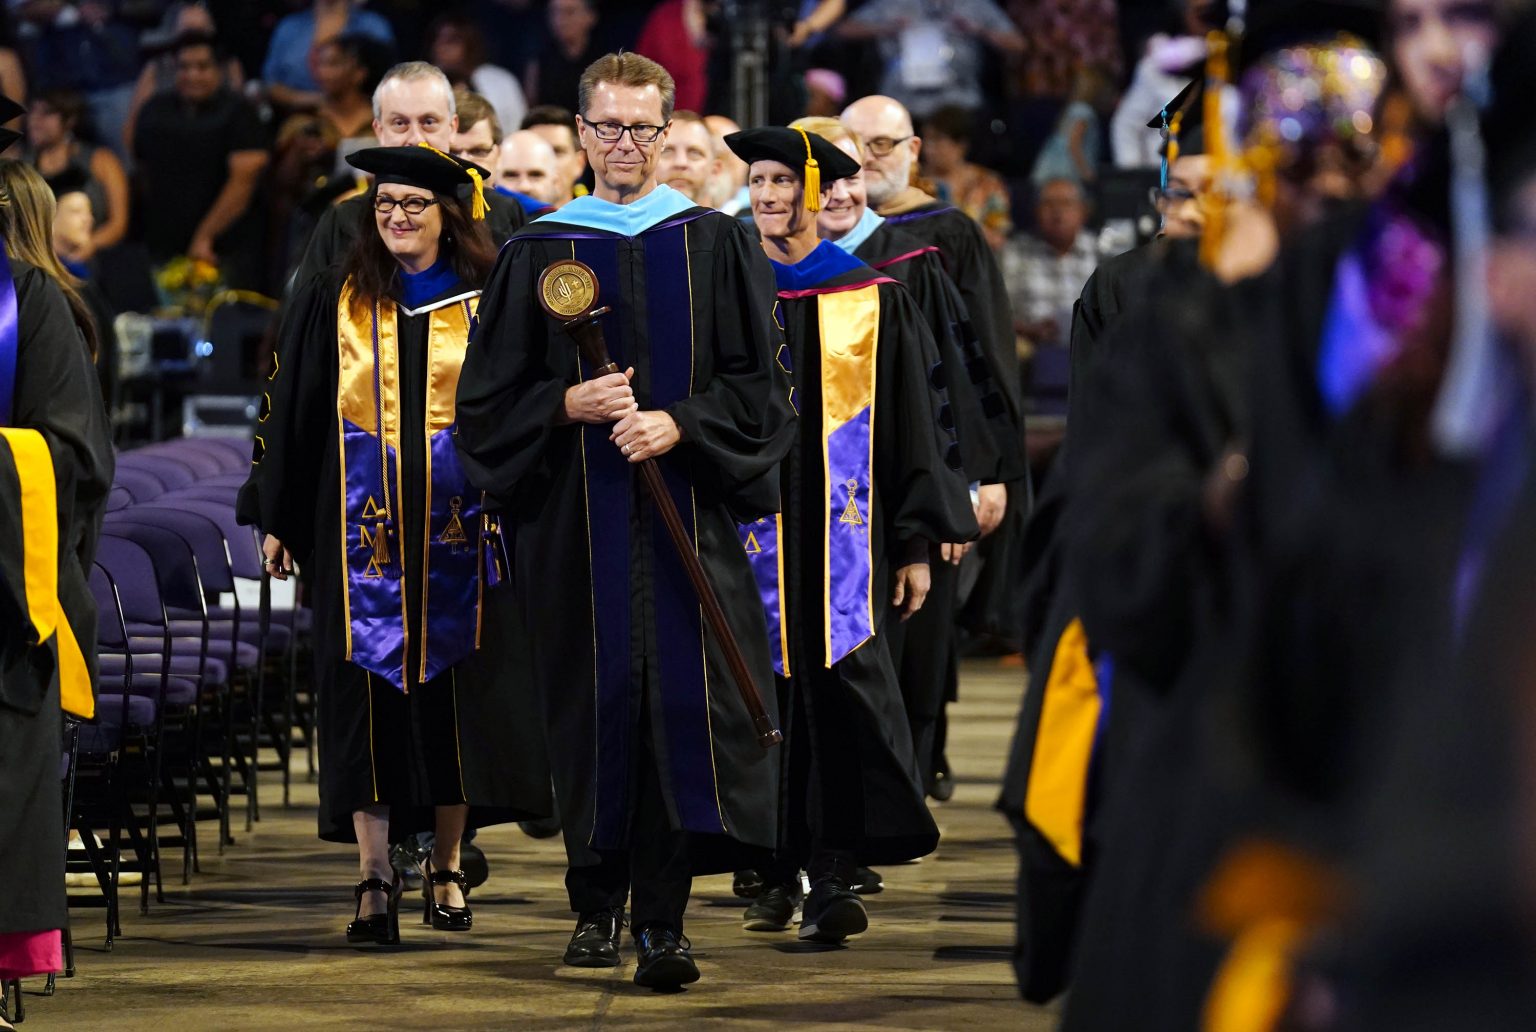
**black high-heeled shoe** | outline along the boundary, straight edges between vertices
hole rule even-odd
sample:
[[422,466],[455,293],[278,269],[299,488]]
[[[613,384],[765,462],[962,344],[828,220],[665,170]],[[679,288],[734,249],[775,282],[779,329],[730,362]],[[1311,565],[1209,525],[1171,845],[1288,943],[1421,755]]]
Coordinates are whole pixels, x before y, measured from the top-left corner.
[[[467,904],[469,889],[467,876],[462,870],[445,871],[432,869],[430,857],[425,864],[426,875],[423,890],[425,903],[423,923],[431,925],[435,930],[452,931],[468,931],[472,927],[473,917],[471,909]],[[432,887],[451,883],[458,885],[466,900],[466,906],[456,907],[436,902]]]
[[[377,878],[368,878],[358,883],[354,890],[357,902],[356,918],[346,926],[346,938],[349,943],[373,943],[379,945],[394,945],[399,943],[398,907],[403,886],[399,873],[395,872],[392,881],[387,883]],[[369,892],[383,892],[387,898],[387,910],[382,914],[375,914],[361,917],[361,904],[363,896]]]

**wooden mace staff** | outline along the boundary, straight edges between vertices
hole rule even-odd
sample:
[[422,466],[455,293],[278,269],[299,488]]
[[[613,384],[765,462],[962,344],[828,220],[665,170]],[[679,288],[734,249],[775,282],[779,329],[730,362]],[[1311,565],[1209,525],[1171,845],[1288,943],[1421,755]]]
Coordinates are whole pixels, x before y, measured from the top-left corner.
[[[695,591],[706,620],[722,650],[735,684],[752,720],[760,746],[766,750],[782,742],[783,734],[775,728],[713,587],[697,555],[655,458],[647,458],[638,464],[645,486],[663,521]],[[593,308],[597,298],[597,280],[591,268],[580,262],[569,258],[550,265],[541,276],[538,285],[539,300],[547,313],[561,323],[576,343],[581,355],[599,376],[623,371],[609,356],[599,319],[610,311],[610,307]]]

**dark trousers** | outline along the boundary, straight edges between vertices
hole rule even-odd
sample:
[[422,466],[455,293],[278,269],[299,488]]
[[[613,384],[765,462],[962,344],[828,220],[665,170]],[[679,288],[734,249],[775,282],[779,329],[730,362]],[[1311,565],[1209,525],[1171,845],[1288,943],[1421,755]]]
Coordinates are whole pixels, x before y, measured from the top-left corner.
[[660,781],[658,760],[654,751],[648,704],[644,704],[637,738],[636,763],[628,850],[596,850],[565,838],[569,863],[566,882],[571,908],[580,915],[623,906],[629,901],[632,930],[637,933],[648,925],[666,927],[681,934],[692,879],[687,847],[687,834],[672,827]]
[[[812,737],[818,726],[809,713],[802,693],[814,690],[824,706],[834,705],[838,694],[845,691],[834,671],[812,666],[791,681],[779,678],[781,713],[788,714],[782,818],[781,845],[770,865],[761,872],[767,885],[790,885],[798,882],[799,872],[804,869],[812,883],[831,874],[851,882],[858,863],[855,852],[812,832],[811,813],[851,814],[863,801],[843,790],[855,781],[835,768],[840,759],[849,759],[837,750],[836,743],[817,742]],[[831,731],[825,722],[819,726]]]

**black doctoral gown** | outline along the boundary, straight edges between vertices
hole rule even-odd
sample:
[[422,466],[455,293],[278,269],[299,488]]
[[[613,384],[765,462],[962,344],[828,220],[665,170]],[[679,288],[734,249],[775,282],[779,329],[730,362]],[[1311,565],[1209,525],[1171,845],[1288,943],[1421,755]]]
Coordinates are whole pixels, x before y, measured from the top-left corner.
[[1453,1027],[1508,1032],[1536,1027],[1536,982],[1532,929],[1523,916],[1531,887],[1525,842],[1531,817],[1529,731],[1533,715],[1531,626],[1536,614],[1536,548],[1530,530],[1536,518],[1536,442],[1529,404],[1519,405],[1482,466],[1456,566],[1469,574],[1430,593],[1438,624],[1457,628],[1448,661],[1420,663],[1396,686],[1392,709],[1372,730],[1371,764],[1363,781],[1357,831],[1346,869],[1358,892],[1356,909],[1327,971],[1346,987],[1343,1025],[1420,1032]]
[[[971,540],[977,529],[956,446],[941,417],[946,397],[932,377],[937,349],[907,289],[825,242],[795,266],[774,265],[800,423],[800,438],[783,469],[782,576],[788,680],[780,689],[790,708],[790,770],[805,770],[795,759],[808,756],[815,770],[811,795],[792,782],[784,795],[790,836],[809,832],[812,842],[851,852],[866,864],[898,862],[927,854],[937,845],[938,831],[926,807],[900,692],[886,641],[894,569],[926,559],[931,542]],[[843,319],[821,309],[828,299],[853,297],[862,287],[866,300],[878,299],[872,393],[869,464],[855,473],[839,472],[833,436],[859,419],[824,419],[823,367],[829,355],[856,347],[852,339],[824,340],[822,324],[853,332]],[[839,575],[840,553],[828,554],[833,529],[859,526],[868,563],[868,613],[833,615],[829,628],[829,596],[854,575],[851,564]],[[855,642],[863,629],[872,633],[848,653],[836,657],[839,642]],[[789,848],[802,854],[809,843],[790,841]]]
[[774,709],[766,622],[736,525],[778,509],[775,469],[794,439],[787,383],[774,362],[771,279],[766,260],[735,219],[678,201],[675,192],[662,188],[623,208],[593,199],[530,224],[504,247],[480,307],[480,329],[470,347],[459,389],[457,443],[472,480],[487,491],[514,539],[514,579],[531,634],[536,685],[544,697],[557,799],[572,865],[596,864],[595,850],[624,849],[629,841],[643,711],[673,827],[691,833],[689,854],[696,875],[758,862],[775,843],[779,749],[763,750],[668,535],[634,468],[609,439],[611,425],[561,424],[565,391],[591,374],[568,334],[539,304],[537,282],[550,263],[575,257],[595,271],[600,304],[613,309],[601,322],[609,353],[622,368],[635,368],[632,384],[641,410],[665,409],[680,427],[682,442],[657,461],[765,702]]
[[[959,291],[946,272],[938,249],[895,227],[883,223],[855,249],[855,255],[880,272],[899,280],[908,288],[939,350],[939,371],[948,396],[949,423],[958,442],[965,478],[973,484],[1008,483],[1027,472],[1020,433],[998,388]],[[923,608],[908,621],[892,623],[888,637],[913,732],[914,748],[924,786],[930,783],[935,761],[934,741],[943,704],[957,696],[958,685],[955,624],[961,572],[933,549],[930,556],[931,590]]]
[[1249,322],[1279,303],[1272,277],[1224,288],[1198,266],[1193,243],[1174,247],[1145,273],[1143,301],[1133,302],[1102,341],[1106,361],[1095,366],[1083,387],[1099,417],[1080,430],[1071,457],[1071,492],[1066,515],[1068,591],[1076,600],[1089,641],[1110,663],[1109,713],[1095,744],[1087,889],[1074,946],[1071,990],[1062,1027],[1071,1029],[1186,1028],[1193,1026],[1220,948],[1192,926],[1193,900],[1212,853],[1209,810],[1219,804],[1203,786],[1205,737],[1213,697],[1229,694],[1227,540],[1208,523],[1203,504],[1207,480],[1225,450],[1248,435],[1247,383],[1253,341]]
[[[479,649],[425,682],[419,681],[423,593],[419,560],[426,548],[428,333],[434,303],[466,293],[460,284],[398,316],[399,422],[398,526],[394,562],[402,562],[408,647],[404,659],[404,689],[346,658],[349,638],[341,543],[359,529],[343,519],[338,327],[339,282],[327,272],[297,291],[282,326],[277,369],[270,382],[257,431],[256,464],[239,500],[240,518],[282,541],[310,580],[315,618],[315,675],[320,711],[320,838],[330,841],[355,842],[351,813],[368,805],[390,806],[392,840],[434,827],[433,805],[469,803],[471,827],[546,815],[552,811],[543,736],[535,700],[517,688],[527,644],[507,586],[487,587],[483,595]],[[462,529],[478,548],[479,523]]]
[[[886,224],[939,249],[949,275],[959,291],[991,367],[992,374],[1020,438],[1024,427],[1020,373],[1011,307],[1000,266],[978,224],[961,210],[934,200],[921,201],[912,187],[896,214],[886,215]],[[1023,621],[1017,585],[1025,574],[1022,544],[1026,517],[1033,504],[1033,488],[1027,466],[1009,481],[1008,510],[1001,525],[979,545],[977,553],[983,563],[979,578],[965,603],[965,625],[1013,641],[1019,637]],[[1014,446],[1022,452],[1022,439]]]
[[[23,499],[14,450],[0,445],[0,844],[0,874],[8,888],[0,902],[0,933],[45,931],[69,926],[63,872],[65,841],[59,762],[62,727],[57,635],[38,646],[29,610],[24,571],[29,546],[22,525]],[[59,289],[42,271],[14,259],[9,263],[17,300],[17,349],[11,418],[6,425],[39,431],[51,461],[57,501],[57,587],[59,604],[92,676],[95,662],[96,611],[87,582],[114,467],[111,438],[96,376],[84,342]]]

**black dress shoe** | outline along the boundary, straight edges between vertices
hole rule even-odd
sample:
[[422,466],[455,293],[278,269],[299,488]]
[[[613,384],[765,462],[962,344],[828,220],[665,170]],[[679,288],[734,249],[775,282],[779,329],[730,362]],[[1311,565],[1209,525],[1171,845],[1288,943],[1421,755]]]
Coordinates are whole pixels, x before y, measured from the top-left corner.
[[773,885],[765,888],[746,911],[743,920],[743,929],[750,931],[786,931],[797,920],[803,900],[803,894],[798,882],[792,886]]
[[626,923],[622,907],[582,914],[576,929],[564,954],[564,964],[578,967],[616,967],[621,963],[620,944],[620,934]]
[[813,885],[804,905],[799,940],[833,944],[841,943],[849,937],[864,932],[868,926],[868,918],[862,900],[840,877],[826,875]]
[[736,897],[746,899],[755,899],[764,890],[764,879],[759,871],[752,870],[744,870],[735,873],[733,879],[733,893]]
[[947,803],[954,798],[955,790],[955,779],[949,771],[949,759],[940,758],[934,768],[934,772],[928,776],[928,795],[937,802]]
[[856,868],[850,887],[852,891],[862,896],[877,894],[883,891],[883,878],[879,873],[867,867],[860,866]]
[[675,989],[699,979],[699,971],[690,954],[691,942],[671,929],[661,926],[651,925],[640,930],[636,936],[638,965],[633,979],[636,985],[660,990]]

